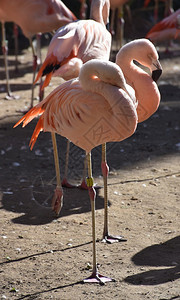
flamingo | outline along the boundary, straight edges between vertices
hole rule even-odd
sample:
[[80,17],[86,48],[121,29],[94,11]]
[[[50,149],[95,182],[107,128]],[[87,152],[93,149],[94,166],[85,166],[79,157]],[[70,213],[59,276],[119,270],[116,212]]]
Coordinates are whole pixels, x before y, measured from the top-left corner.
[[[137,39],[130,42],[123,46],[119,51],[116,56],[116,63],[122,70],[125,78],[128,84],[132,87],[135,92],[135,96],[138,102],[137,111],[138,119],[138,123],[142,122],[146,120],[158,109],[160,101],[160,93],[156,82],[159,78],[162,72],[162,68],[160,64],[158,54],[154,45],[149,40],[145,39]],[[104,192],[104,220],[103,237],[103,241],[109,243],[113,243],[127,240],[122,236],[116,236],[109,234],[108,215],[108,204],[107,189]],[[108,173],[108,167],[106,157],[104,157],[104,161],[102,161],[102,166],[106,175],[104,175],[104,181],[107,181]],[[142,65],[148,68],[152,74],[152,77],[141,68],[134,64],[134,60],[138,62]],[[108,185],[104,184],[105,188]]]
[[[84,64],[80,71],[79,77],[65,82],[58,87],[53,91],[42,101],[34,107],[13,126],[15,127],[23,122],[23,127],[27,125],[31,120],[40,115],[40,117],[30,141],[30,146],[32,150],[40,131],[44,131],[55,132],[71,140],[76,145],[86,151],[88,159],[88,173],[87,184],[91,204],[92,218],[93,259],[93,268],[91,276],[83,281],[90,282],[105,283],[113,279],[100,274],[97,268],[96,257],[95,208],[95,202],[96,194],[93,183],[91,163],[91,150],[96,146],[110,142],[114,142],[121,141],[132,135],[136,129],[138,120],[136,108],[137,104],[133,89],[127,85],[120,67],[116,64],[109,61],[105,61],[93,59]],[[102,134],[98,137],[92,133],[100,124],[103,129]],[[55,208],[59,211],[59,206]]]
[[165,41],[173,39],[180,38],[180,9],[179,9],[173,13],[159,22],[151,28],[151,30],[147,33],[146,38],[150,39],[153,43]]
[[[5,63],[5,67],[7,82],[7,99],[13,98],[10,87],[9,82],[8,68],[7,53],[7,46],[5,34],[4,22],[13,22],[20,26],[24,34],[30,41],[30,45],[32,46],[32,42],[31,39],[35,34],[40,33],[51,32],[68,23],[72,21],[77,20],[73,13],[69,10],[61,0],[10,0],[8,1],[4,0],[0,0],[0,19],[2,23],[2,48],[4,55]],[[36,56],[33,48],[34,65],[36,65]],[[32,95],[31,104],[31,108],[33,105],[33,97]]]
[[37,75],[34,83],[36,83],[41,77],[46,76],[42,88],[43,90],[49,83],[52,76],[59,76],[66,80],[77,77],[81,68],[82,64],[93,58],[104,59],[109,60],[111,43],[111,34],[106,29],[104,25],[108,23],[109,13],[109,0],[93,0],[91,4],[90,19],[88,20],[80,20],[66,25],[60,28],[53,37],[49,45],[47,55]]
[[[35,82],[36,83],[41,77],[46,76],[42,88],[43,90],[49,83],[53,75],[54,76],[59,76],[66,80],[74,78],[78,76],[82,64],[94,58],[107,60],[108,62],[110,56],[111,42],[111,34],[107,31],[105,26],[108,22],[110,5],[108,0],[95,0],[91,1],[90,20],[80,20],[66,25],[58,30],[52,39],[48,48],[47,56],[38,73]],[[69,151],[69,141],[68,139],[67,146],[65,169],[64,177],[61,185],[67,187],[71,187],[73,186],[67,182],[67,174]],[[58,199],[62,197],[62,187],[60,190],[60,180],[58,179],[54,197]],[[80,188],[87,188],[85,177],[85,172],[83,172],[83,179]],[[60,177],[57,164],[58,158],[56,155],[55,161],[56,173],[58,178]],[[54,141],[55,139],[54,133],[52,133]]]

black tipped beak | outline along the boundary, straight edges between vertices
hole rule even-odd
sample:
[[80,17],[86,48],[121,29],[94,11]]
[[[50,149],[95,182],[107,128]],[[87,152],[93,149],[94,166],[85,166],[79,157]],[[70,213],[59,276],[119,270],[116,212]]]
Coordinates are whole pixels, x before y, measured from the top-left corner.
[[106,28],[109,32],[110,30],[110,25],[109,21],[106,25]]
[[158,70],[153,70],[152,73],[152,78],[156,83],[157,81],[158,80],[162,73],[162,69],[156,69]]

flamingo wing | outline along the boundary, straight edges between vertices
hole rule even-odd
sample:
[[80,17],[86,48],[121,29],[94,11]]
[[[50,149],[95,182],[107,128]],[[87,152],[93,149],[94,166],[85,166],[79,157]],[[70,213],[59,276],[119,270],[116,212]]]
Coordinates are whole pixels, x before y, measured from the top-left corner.
[[95,147],[106,142],[120,141],[133,134],[137,124],[137,118],[136,109],[134,103],[125,92],[117,87],[113,86],[109,87],[107,84],[107,89],[104,96],[103,96],[98,93],[90,92],[83,90],[78,79],[78,78],[64,83],[51,92],[44,100],[34,107],[13,126],[15,127],[23,122],[23,127],[27,125],[31,120],[40,115],[41,116],[37,124],[30,141],[30,147],[33,148],[38,136],[41,131],[55,132],[69,139],[76,145],[88,152]]
[[177,11],[173,13],[169,16],[165,18],[152,27],[150,31],[149,31],[146,36],[148,39],[151,33],[163,31],[163,30],[177,27],[177,16],[180,15],[180,9],[177,10]]
[[65,17],[70,20],[68,21],[74,21],[78,19],[76,17],[69,8],[60,0],[46,0],[46,2],[48,6],[48,11],[47,11],[49,15],[51,14],[55,14],[59,13],[62,17]]
[[27,38],[31,37],[35,34],[39,32],[43,33],[52,31],[57,29],[62,26],[77,19],[73,14],[65,5],[62,1],[58,0],[11,0],[7,1],[5,0],[1,0],[0,16],[0,20],[14,22],[20,26],[24,33]]
[[93,58],[106,59],[108,60],[110,55],[111,35],[102,25],[92,20],[83,20],[74,22],[60,28],[53,37],[49,46],[47,56],[38,73],[34,83],[38,81],[41,76],[46,76],[43,86],[43,88],[48,85],[50,81],[52,76],[60,76],[65,79],[66,68],[61,69],[63,66],[71,61],[75,58],[79,61],[78,67],[77,74],[79,73],[79,66],[83,63]]

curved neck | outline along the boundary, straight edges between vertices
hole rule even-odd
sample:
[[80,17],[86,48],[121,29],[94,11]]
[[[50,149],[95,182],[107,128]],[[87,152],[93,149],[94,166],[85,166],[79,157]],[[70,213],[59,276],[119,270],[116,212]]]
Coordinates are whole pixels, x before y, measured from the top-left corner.
[[139,57],[135,55],[134,57],[133,52],[133,50],[127,48],[125,49],[121,49],[118,53],[116,57],[116,63],[122,70],[127,81],[127,83],[131,83],[131,79],[136,79],[138,73],[139,74],[144,74],[148,73],[146,72],[140,67],[134,63],[134,60],[140,63],[140,61]]
[[92,0],[91,4],[90,13],[90,19],[92,19],[100,23],[105,26],[109,23],[109,16],[110,4],[109,0]]

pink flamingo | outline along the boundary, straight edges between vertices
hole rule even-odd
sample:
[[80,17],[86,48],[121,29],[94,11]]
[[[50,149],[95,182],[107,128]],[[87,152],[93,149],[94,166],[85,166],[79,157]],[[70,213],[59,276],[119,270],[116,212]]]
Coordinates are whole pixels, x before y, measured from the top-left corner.
[[146,38],[150,39],[151,41],[155,43],[170,40],[180,38],[180,9],[179,9],[173,13],[159,22],[151,28],[151,30],[147,33]]
[[[82,64],[94,58],[109,60],[111,44],[111,34],[107,31],[105,26],[108,22],[110,5],[108,0],[94,0],[91,2],[90,19],[88,20],[80,20],[66,25],[58,30],[52,39],[49,46],[46,58],[37,75],[35,82],[37,82],[41,77],[46,76],[42,88],[43,89],[48,85],[53,75],[54,76],[59,76],[66,80],[77,77],[81,68]],[[67,177],[69,150],[70,145],[68,140],[67,147],[65,169],[64,177],[62,182],[62,186],[71,187],[73,186],[67,182]],[[59,198],[62,192],[59,192],[60,181],[57,179],[57,187],[55,191],[55,198]],[[85,170],[82,183],[79,187],[83,188],[87,188],[85,177]],[[56,155],[55,162],[57,178],[60,177],[58,173],[58,158]],[[52,133],[54,140],[55,138],[54,133]]]
[[[156,82],[160,76],[162,72],[162,68],[159,61],[158,54],[155,47],[149,40],[145,39],[138,39],[124,45],[119,51],[116,56],[116,64],[119,65],[123,72],[125,78],[128,84],[132,87],[135,92],[135,96],[138,104],[137,108],[138,122],[142,122],[149,118],[158,108],[160,101],[160,94]],[[104,219],[103,240],[108,243],[112,243],[127,240],[122,236],[116,236],[109,234],[108,223],[108,205],[107,184],[104,183]],[[105,154],[106,153],[104,150],[104,158],[102,161],[102,167],[105,175],[103,177],[105,182],[107,181],[108,173],[108,167]],[[134,64],[134,60],[138,62],[149,69],[152,75],[152,77],[141,68]]]
[[[73,13],[69,10],[61,0],[10,0],[8,1],[4,0],[0,0],[0,19],[2,23],[2,47],[5,59],[5,66],[7,82],[7,99],[13,97],[10,87],[9,82],[8,68],[7,55],[7,45],[6,41],[4,23],[7,22],[13,22],[20,26],[24,34],[30,41],[31,47],[32,43],[31,39],[35,34],[40,33],[51,32],[68,23],[77,20]],[[35,60],[34,65],[37,65],[36,54],[32,46],[34,60]],[[31,102],[31,108],[32,106],[33,96]]]
[[109,11],[109,0],[93,0],[91,4],[90,20],[80,20],[66,25],[60,28],[53,37],[49,45],[47,55],[37,75],[35,82],[36,83],[41,77],[46,76],[42,89],[48,85],[52,76],[59,76],[66,80],[77,77],[81,68],[82,64],[93,58],[105,59],[109,60],[111,41],[111,34],[106,29],[104,25],[108,23]]
[[[136,128],[137,124],[136,100],[133,93],[133,89],[127,85],[122,72],[118,65],[111,62],[93,59],[84,64],[80,71],[79,77],[68,81],[62,84],[48,95],[44,100],[34,107],[24,116],[17,122],[16,126],[23,122],[23,127],[27,125],[31,120],[40,115],[40,118],[33,133],[30,144],[32,150],[40,131],[44,131],[55,132],[71,140],[76,145],[80,147],[86,151],[88,159],[88,174],[87,183],[91,203],[92,219],[93,255],[93,266],[92,275],[83,282],[97,282],[102,284],[108,281],[112,281],[112,279],[102,275],[98,272],[96,260],[96,244],[95,221],[95,200],[96,194],[93,185],[93,181],[91,163],[91,150],[98,145],[108,142],[122,141],[133,134]],[[100,125],[102,126],[105,133],[98,137],[93,135],[93,130]],[[55,208],[59,212],[61,203]]]

